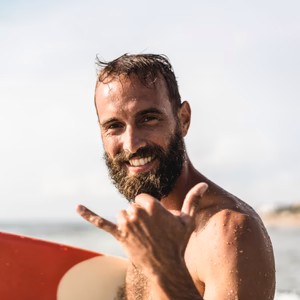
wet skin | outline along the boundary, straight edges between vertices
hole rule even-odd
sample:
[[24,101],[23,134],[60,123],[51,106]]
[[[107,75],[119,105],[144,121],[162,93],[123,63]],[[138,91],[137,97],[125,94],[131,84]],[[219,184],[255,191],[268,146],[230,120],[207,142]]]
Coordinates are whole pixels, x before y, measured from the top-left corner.
[[[181,299],[193,299],[222,300],[226,299],[259,300],[273,299],[275,287],[275,277],[274,260],[271,242],[260,219],[253,209],[206,178],[193,167],[188,157],[180,176],[170,194],[159,202],[148,194],[139,194],[126,211],[119,212],[117,225],[112,223],[79,205],[78,211],[82,216],[96,226],[109,232],[120,242],[132,263],[127,273],[126,282],[126,299]],[[167,150],[170,139],[175,130],[176,120],[163,82],[160,78],[152,88],[145,87],[133,74],[131,80],[119,78],[109,83],[99,85],[96,92],[96,102],[102,139],[106,152],[112,157],[123,151],[134,153],[140,148],[149,145],[158,145]],[[185,101],[178,112],[181,133],[183,137],[187,134],[190,122],[190,107]],[[138,173],[156,169],[160,161],[154,158],[152,161],[142,166],[134,166],[124,162],[124,166],[132,176]]]

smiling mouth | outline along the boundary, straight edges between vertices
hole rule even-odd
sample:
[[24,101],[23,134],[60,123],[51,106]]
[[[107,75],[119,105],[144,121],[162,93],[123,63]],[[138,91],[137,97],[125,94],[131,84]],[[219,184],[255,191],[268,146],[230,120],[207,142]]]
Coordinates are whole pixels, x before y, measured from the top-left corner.
[[144,158],[135,158],[128,161],[130,162],[128,162],[131,166],[138,167],[143,166],[151,162],[154,158],[155,157],[146,157]]

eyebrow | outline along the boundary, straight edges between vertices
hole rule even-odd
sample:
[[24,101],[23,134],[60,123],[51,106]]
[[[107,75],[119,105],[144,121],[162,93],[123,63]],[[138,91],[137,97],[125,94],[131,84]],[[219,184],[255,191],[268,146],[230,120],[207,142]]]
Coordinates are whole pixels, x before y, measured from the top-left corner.
[[163,114],[159,109],[155,108],[148,108],[150,109],[146,109],[138,112],[136,115],[137,118],[143,116],[147,114],[157,114],[161,115]]

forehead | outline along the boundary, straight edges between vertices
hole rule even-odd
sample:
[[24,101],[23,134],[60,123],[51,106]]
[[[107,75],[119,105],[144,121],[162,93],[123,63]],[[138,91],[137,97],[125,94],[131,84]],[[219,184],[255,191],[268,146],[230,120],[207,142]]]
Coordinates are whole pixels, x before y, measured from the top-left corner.
[[100,83],[96,89],[95,98],[99,119],[104,115],[111,113],[123,112],[134,113],[135,110],[140,110],[154,107],[168,114],[171,110],[171,105],[166,87],[163,79],[159,78],[154,83],[150,82],[146,85],[140,81],[136,75],[133,75],[128,78],[121,78],[119,77],[107,83]]

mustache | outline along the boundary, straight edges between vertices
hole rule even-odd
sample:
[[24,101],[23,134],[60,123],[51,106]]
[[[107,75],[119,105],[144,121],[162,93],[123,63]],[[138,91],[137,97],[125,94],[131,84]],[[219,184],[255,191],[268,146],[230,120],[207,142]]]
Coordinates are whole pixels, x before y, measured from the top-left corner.
[[115,155],[114,159],[113,159],[115,163],[122,163],[127,162],[132,159],[137,157],[141,158],[150,157],[148,156],[155,157],[161,157],[162,155],[166,155],[164,149],[161,147],[157,145],[153,146],[148,146],[141,148],[140,148],[134,153],[132,153],[128,151],[124,151]]

